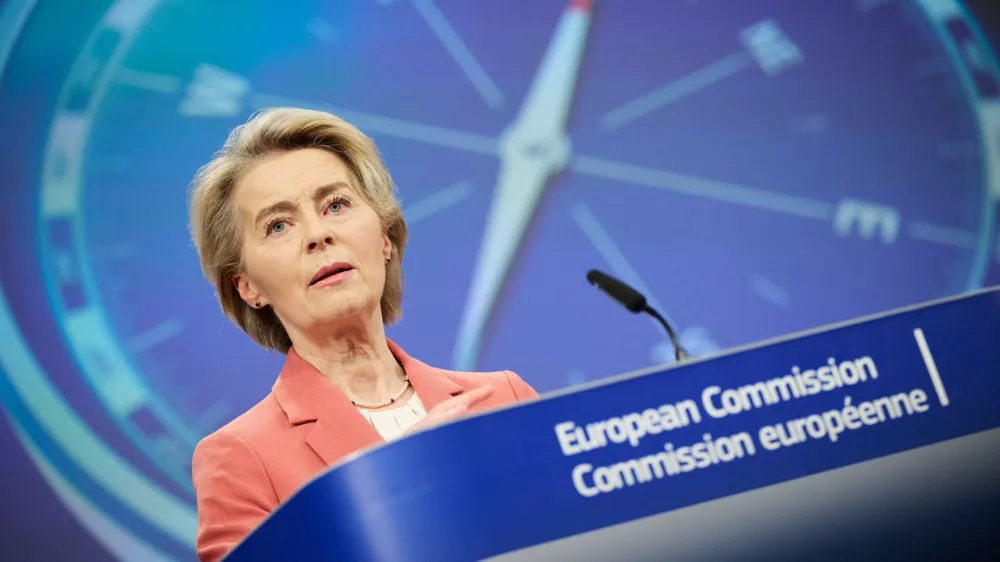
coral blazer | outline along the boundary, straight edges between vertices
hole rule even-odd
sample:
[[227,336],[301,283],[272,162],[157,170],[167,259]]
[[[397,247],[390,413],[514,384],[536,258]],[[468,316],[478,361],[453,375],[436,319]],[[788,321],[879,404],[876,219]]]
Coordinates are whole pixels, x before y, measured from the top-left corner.
[[[218,561],[258,525],[281,503],[322,471],[354,452],[385,442],[380,435],[333,384],[291,349],[270,394],[245,413],[202,440],[195,449],[192,462],[193,481],[197,498],[198,523],[196,545],[201,562]],[[441,401],[481,386],[490,386],[494,390],[489,397],[474,406],[474,410],[482,410],[538,396],[536,392],[513,372],[467,373],[437,369],[410,357],[390,339],[390,350],[405,370],[416,393],[429,411]]]

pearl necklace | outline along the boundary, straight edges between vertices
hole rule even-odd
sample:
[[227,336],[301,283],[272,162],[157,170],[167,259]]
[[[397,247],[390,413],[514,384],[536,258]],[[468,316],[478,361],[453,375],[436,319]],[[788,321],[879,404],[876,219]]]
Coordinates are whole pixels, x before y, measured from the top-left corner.
[[385,401],[377,403],[363,403],[351,400],[352,404],[357,407],[369,409],[377,409],[392,404],[404,395],[410,385],[410,383],[407,375],[404,375],[404,381],[402,389],[398,392],[396,396]]

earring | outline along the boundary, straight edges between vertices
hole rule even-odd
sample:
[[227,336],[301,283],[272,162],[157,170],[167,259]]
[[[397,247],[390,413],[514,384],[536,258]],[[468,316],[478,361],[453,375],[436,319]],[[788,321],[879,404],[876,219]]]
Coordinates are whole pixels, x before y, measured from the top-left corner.
[[387,257],[385,263],[388,264],[390,263],[391,259],[391,257]]
[[255,308],[258,308],[258,310],[261,306],[261,304],[258,300],[255,304]]

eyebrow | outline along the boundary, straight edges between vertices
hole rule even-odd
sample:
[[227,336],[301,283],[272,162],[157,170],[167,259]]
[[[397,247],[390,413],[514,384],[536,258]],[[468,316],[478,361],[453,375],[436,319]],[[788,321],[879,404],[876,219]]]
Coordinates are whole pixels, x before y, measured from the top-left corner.
[[[268,217],[278,213],[284,212],[288,213],[292,212],[296,209],[296,205],[289,201],[280,201],[262,209],[257,213],[254,224],[259,227],[262,222]],[[313,193],[312,198],[314,202],[318,202],[328,197],[339,190],[350,189],[350,185],[343,181],[339,181],[323,185],[316,188]]]

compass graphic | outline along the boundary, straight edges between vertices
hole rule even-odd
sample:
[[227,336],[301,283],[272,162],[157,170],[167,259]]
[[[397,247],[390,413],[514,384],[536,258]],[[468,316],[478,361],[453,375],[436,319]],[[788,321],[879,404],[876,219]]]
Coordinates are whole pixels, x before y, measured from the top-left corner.
[[283,358],[258,349],[221,315],[185,228],[188,182],[234,127],[265,106],[290,105],[330,110],[374,137],[398,185],[410,228],[403,319],[388,333],[413,355],[443,368],[515,370],[542,392],[672,360],[670,344],[654,321],[631,318],[585,283],[587,269],[604,269],[640,289],[678,328],[687,349],[697,355],[1000,282],[996,219],[1000,182],[1000,86],[995,56],[961,3],[953,0],[824,0],[815,2],[688,0],[469,2],[454,0],[358,0],[347,2],[199,2],[192,0],[97,0],[75,3],[8,1],[0,12],[0,112],[7,184],[0,210],[9,229],[0,262],[0,398],[22,441],[65,503],[111,551],[124,559],[192,559],[195,516],[189,461],[196,441],[250,406],[268,392]]

